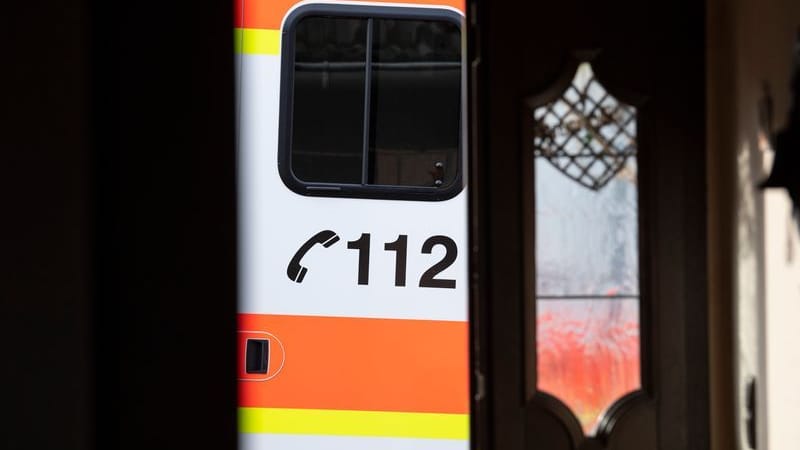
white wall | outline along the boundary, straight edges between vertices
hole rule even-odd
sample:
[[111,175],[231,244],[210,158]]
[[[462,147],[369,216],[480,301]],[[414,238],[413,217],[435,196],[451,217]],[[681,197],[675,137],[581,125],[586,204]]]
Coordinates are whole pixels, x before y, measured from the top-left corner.
[[791,204],[784,190],[761,191],[755,185],[768,174],[773,153],[759,111],[765,97],[765,84],[769,86],[774,106],[774,130],[784,125],[790,99],[789,82],[792,48],[800,20],[800,2],[795,0],[741,0],[733,4],[733,78],[736,174],[734,251],[735,346],[737,422],[739,429],[738,448],[746,448],[743,427],[746,383],[754,375],[758,380],[758,449],[795,450],[800,448],[800,350],[800,242],[797,223],[791,219]]

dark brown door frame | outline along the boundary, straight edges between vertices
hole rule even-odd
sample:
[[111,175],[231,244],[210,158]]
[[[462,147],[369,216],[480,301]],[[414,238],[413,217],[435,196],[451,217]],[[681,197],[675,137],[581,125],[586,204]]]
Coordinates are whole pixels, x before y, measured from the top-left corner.
[[[573,49],[602,48],[598,65],[609,85],[644,94],[648,99],[643,112],[643,146],[650,154],[642,154],[640,198],[643,300],[642,323],[643,410],[626,418],[656,427],[656,448],[666,450],[709,448],[705,177],[705,4],[689,2],[684,3],[620,1],[612,2],[495,2],[472,0],[468,6],[470,112],[470,193],[473,359],[474,376],[473,439],[475,449],[556,449],[559,442],[536,441],[537,429],[561,426],[551,415],[532,413],[526,399],[524,302],[530,295],[525,276],[532,250],[525,246],[532,182],[521,147],[522,127],[520,104],[524,98],[548,88],[562,73]],[[545,22],[559,22],[563,32],[547,39]],[[611,448],[626,448],[624,441],[635,442],[636,436],[614,437]],[[613,68],[635,63],[634,77]]]

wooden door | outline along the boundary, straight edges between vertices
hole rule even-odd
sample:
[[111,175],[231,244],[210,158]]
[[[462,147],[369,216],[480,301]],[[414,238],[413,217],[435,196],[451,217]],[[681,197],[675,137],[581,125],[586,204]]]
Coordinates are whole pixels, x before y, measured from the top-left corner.
[[[673,2],[560,0],[556,2],[491,2],[474,0],[468,9],[469,28],[471,152],[470,167],[471,217],[475,391],[473,438],[475,448],[513,450],[611,449],[662,450],[701,449],[709,448],[706,264],[705,173],[704,3],[700,2]],[[537,327],[537,294],[537,246],[545,237],[537,227],[536,157],[541,157],[542,134],[537,134],[537,108],[557,101],[569,87],[581,63],[588,63],[605,90],[635,114],[637,236],[633,236],[637,253],[637,386],[609,402],[590,428],[578,417],[563,393],[542,389]],[[592,382],[605,376],[600,370],[583,378]],[[587,248],[586,260],[596,258]]]

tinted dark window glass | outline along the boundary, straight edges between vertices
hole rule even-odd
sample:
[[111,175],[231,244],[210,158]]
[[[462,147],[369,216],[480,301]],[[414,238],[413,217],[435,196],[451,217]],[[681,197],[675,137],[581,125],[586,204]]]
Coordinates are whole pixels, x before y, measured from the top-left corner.
[[284,48],[284,73],[281,118],[281,176],[288,187],[301,194],[441,200],[460,192],[459,177],[461,110],[461,42],[458,18],[446,12],[433,13],[426,10],[397,9],[396,15],[387,8],[376,8],[374,18],[361,8],[316,6],[320,11],[289,20]]
[[456,24],[442,21],[374,19],[373,27],[369,159],[369,183],[383,185],[445,187],[453,182],[457,173],[460,126],[461,52],[460,33]]
[[291,165],[294,175],[302,181],[356,184],[362,183],[362,170],[366,45],[367,19],[324,17],[311,17],[300,20],[295,29],[295,46]]

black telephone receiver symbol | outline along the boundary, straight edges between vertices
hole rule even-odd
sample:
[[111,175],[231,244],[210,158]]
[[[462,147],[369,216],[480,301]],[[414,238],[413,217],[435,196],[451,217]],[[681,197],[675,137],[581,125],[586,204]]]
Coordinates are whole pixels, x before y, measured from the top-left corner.
[[328,230],[324,230],[319,232],[307,240],[297,251],[289,263],[287,269],[287,274],[290,280],[301,283],[309,269],[299,264],[301,260],[308,251],[316,244],[321,244],[323,247],[328,248],[340,239],[335,232]]

